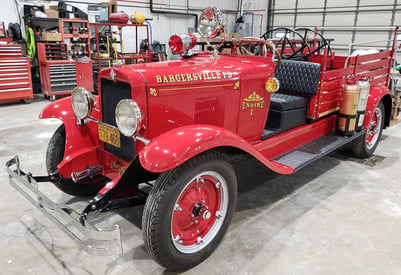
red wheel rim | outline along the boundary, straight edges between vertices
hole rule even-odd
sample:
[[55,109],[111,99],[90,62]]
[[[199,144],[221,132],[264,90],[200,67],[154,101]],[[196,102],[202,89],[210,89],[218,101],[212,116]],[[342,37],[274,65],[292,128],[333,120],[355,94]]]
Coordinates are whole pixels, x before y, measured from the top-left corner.
[[185,187],[177,199],[172,213],[171,224],[171,235],[174,245],[180,252],[189,254],[196,252],[202,249],[212,241],[219,231],[222,225],[228,209],[228,187],[227,183],[221,175],[215,172],[208,171],[200,174],[193,178]]
[[375,145],[377,143],[382,125],[382,113],[381,109],[377,107],[373,113],[372,118],[368,127],[366,134],[366,145],[368,149],[372,149]]

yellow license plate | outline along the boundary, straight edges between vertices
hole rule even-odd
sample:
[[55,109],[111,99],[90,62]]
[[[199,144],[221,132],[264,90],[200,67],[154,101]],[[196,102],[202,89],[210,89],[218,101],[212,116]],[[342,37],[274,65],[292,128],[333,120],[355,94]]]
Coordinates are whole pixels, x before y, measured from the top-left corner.
[[98,127],[98,135],[100,140],[104,142],[108,143],[116,147],[120,148],[120,133],[117,129],[107,126],[108,125],[99,124]]

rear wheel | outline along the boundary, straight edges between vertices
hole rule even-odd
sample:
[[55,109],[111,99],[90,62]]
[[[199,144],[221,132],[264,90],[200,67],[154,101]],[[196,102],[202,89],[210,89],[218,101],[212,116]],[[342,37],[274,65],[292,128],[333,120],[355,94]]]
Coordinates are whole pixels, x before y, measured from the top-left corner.
[[161,174],[150,193],[145,206],[142,223],[142,228],[144,243],[150,255],[158,262],[169,270],[179,271],[193,267],[207,258],[215,249],[225,234],[235,209],[237,190],[237,184],[234,169],[224,156],[215,152],[211,152],[196,157],[170,171]]
[[384,125],[384,120],[385,110],[384,105],[381,101],[376,107],[374,111],[370,122],[365,134],[359,137],[352,142],[353,151],[357,158],[366,158],[372,155],[377,147],[381,136]]
[[[76,196],[81,196],[83,197],[95,195],[104,185],[107,181],[107,178],[102,176],[96,176],[91,179],[87,179],[75,182],[68,178],[60,179],[56,182],[54,182],[55,186],[64,192],[71,195]],[[57,165],[62,161],[64,157],[65,141],[65,126],[61,125],[55,132],[49,142],[46,154],[46,166],[48,174],[53,174],[57,169]]]

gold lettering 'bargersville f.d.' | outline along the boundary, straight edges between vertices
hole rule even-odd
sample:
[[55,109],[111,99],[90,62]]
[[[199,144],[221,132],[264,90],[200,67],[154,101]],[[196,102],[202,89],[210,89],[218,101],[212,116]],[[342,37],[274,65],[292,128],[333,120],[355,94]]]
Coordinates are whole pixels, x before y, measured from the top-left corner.
[[203,81],[214,80],[225,79],[229,79],[233,78],[233,73],[229,71],[214,71],[212,72],[203,72],[187,74],[177,74],[161,75],[157,75],[155,76],[157,84],[166,83],[186,82]]

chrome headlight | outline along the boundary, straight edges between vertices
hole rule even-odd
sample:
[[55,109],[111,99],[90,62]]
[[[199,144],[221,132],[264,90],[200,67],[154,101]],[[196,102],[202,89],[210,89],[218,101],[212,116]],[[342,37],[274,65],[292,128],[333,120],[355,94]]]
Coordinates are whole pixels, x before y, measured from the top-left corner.
[[130,99],[123,99],[117,104],[115,112],[116,122],[119,130],[124,136],[131,137],[135,135],[140,129],[142,125],[142,120],[143,118],[142,113],[137,103]]
[[89,117],[92,107],[96,104],[96,100],[94,96],[88,91],[84,88],[80,87],[77,87],[73,89],[71,96],[72,107],[77,118],[81,120],[83,120]]

